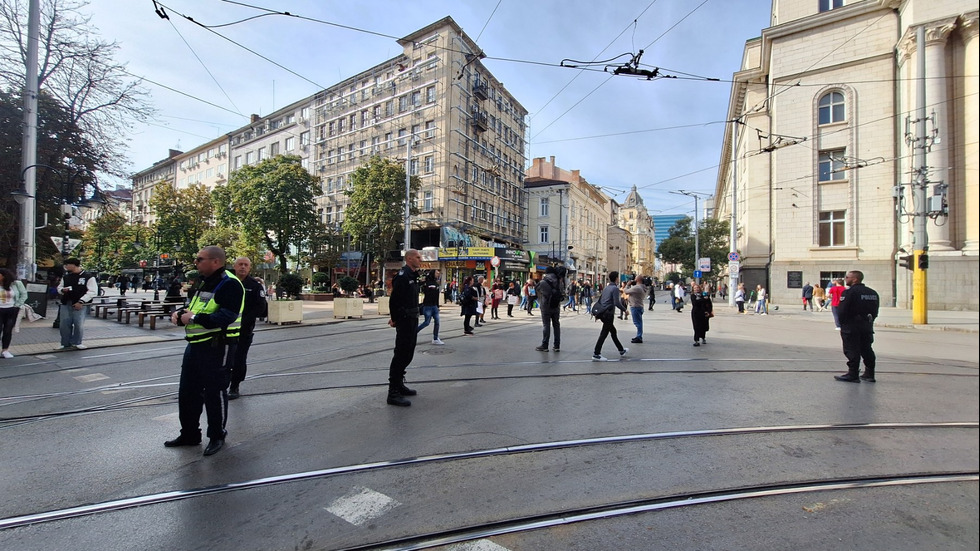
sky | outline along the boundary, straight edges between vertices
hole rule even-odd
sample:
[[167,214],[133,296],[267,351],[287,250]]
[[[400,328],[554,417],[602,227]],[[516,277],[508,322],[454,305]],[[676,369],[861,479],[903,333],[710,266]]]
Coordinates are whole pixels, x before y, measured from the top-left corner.
[[[651,214],[693,214],[694,199],[673,193],[680,190],[711,194],[714,189],[733,72],[738,71],[745,41],[760,35],[769,22],[769,0],[617,0],[603,3],[589,0],[344,0],[91,0],[85,9],[102,38],[120,43],[116,60],[126,64],[129,72],[144,78],[158,116],[129,135],[131,169],[138,172],[165,158],[169,148],[186,150],[246,125],[250,113],[265,115],[402,53],[395,40],[449,15],[485,51],[484,65],[528,111],[528,159],[553,156],[559,168],[580,171],[582,177],[621,203],[634,185]],[[611,74],[611,69],[626,63],[643,49],[639,67],[677,77],[652,80]],[[612,61],[589,65],[589,71],[561,66],[562,59]],[[163,8],[170,20],[157,16],[154,3]],[[295,16],[267,15],[272,11],[285,11]]]

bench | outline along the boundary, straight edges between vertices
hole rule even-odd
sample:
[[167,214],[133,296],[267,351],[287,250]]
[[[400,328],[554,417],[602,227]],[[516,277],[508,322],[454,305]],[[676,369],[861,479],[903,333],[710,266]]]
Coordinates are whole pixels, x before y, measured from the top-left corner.
[[138,326],[143,328],[146,320],[149,319],[149,328],[155,331],[157,318],[158,319],[164,318],[169,319],[172,314],[161,309],[152,309],[138,312],[137,316],[138,318]]

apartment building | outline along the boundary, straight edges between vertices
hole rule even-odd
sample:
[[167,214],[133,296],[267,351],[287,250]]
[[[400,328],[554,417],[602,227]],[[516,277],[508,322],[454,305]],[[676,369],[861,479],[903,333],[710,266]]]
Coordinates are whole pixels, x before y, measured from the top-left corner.
[[[280,155],[293,155],[301,157],[302,166],[315,175],[312,165],[312,108],[313,96],[309,96],[277,110],[267,116],[252,115],[249,124],[229,133],[227,140],[230,151],[227,161],[228,172],[214,183],[223,184],[226,175],[245,166],[254,165],[266,159]],[[212,148],[221,146],[215,145],[207,146],[209,153]],[[222,163],[222,157],[218,157],[218,164]]]
[[540,266],[556,262],[565,264],[575,277],[581,277],[594,280],[608,271],[608,228],[613,219],[613,201],[581,176],[579,170],[566,170],[557,166],[553,156],[548,159],[534,158],[526,173],[524,184],[528,194],[528,240],[526,248],[537,253]]
[[[417,201],[420,214],[412,219],[410,246],[420,249],[427,247],[521,247],[526,236],[525,195],[523,187],[527,111],[481,63],[482,51],[449,16],[398,40],[403,53],[316,94],[312,100],[313,116],[310,171],[322,178],[323,194],[316,202],[323,222],[330,225],[342,222],[349,201],[344,191],[350,188],[350,174],[374,155],[405,161],[412,175],[418,175],[422,185]],[[453,261],[441,252],[440,260]]]
[[132,189],[132,207],[129,219],[131,223],[151,224],[156,221],[150,207],[150,200],[155,186],[162,182],[174,185],[176,173],[176,158],[183,154],[182,151],[170,149],[166,158],[156,162],[150,167],[131,175]]
[[[855,268],[865,272],[867,283],[878,290],[885,305],[910,306],[911,276],[895,260],[911,247],[912,211],[929,208],[929,308],[977,309],[978,264],[977,113],[977,3],[958,0],[777,0],[772,3],[771,26],[746,44],[740,69],[734,76],[728,111],[729,124],[724,135],[714,205],[715,216],[730,220],[734,210],[741,262],[740,280],[748,286],[765,285],[776,303],[797,303],[804,283],[823,284]],[[931,205],[915,205],[910,197],[914,153],[907,124],[915,117],[917,56],[925,51],[927,96],[931,150],[927,162]],[[918,27],[926,29],[926,47],[914,44]]]
[[183,190],[198,185],[202,185],[210,191],[217,186],[226,183],[229,172],[229,139],[225,136],[216,139],[191,149],[180,155],[174,157],[175,166],[175,185],[178,190]]
[[632,245],[631,256],[635,260],[629,272],[653,277],[655,272],[656,256],[654,227],[653,220],[634,184],[620,208],[617,223],[620,227],[625,228],[632,236]]

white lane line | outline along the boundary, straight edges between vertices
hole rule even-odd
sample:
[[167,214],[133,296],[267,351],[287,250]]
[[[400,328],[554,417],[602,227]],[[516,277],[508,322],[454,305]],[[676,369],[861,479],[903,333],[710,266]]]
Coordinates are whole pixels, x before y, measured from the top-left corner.
[[509,551],[509,549],[494,543],[492,541],[483,539],[471,542],[466,542],[452,545],[447,548],[447,551]]
[[383,515],[401,503],[383,494],[364,487],[355,487],[347,494],[323,509],[354,525],[358,526]]
[[83,383],[88,383],[111,378],[101,373],[92,373],[94,374],[83,375],[72,377],[76,380]]

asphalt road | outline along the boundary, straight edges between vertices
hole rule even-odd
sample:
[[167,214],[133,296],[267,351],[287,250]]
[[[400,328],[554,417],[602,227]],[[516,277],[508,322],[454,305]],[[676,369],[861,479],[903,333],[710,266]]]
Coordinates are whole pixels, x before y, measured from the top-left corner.
[[[442,347],[430,345],[431,327],[423,332],[408,382],[420,392],[409,409],[384,405],[386,379],[394,333],[381,318],[257,332],[242,398],[230,403],[227,448],[209,458],[198,448],[164,449],[162,442],[178,434],[176,388],[182,343],[174,341],[5,359],[0,376],[0,546],[4,550],[255,549],[439,548],[460,550],[641,549],[976,549],[978,545],[978,334],[882,328],[877,333],[878,383],[842,384],[831,376],[844,371],[839,336],[825,317],[743,316],[720,310],[704,347],[691,347],[690,317],[660,307],[645,317],[645,344],[631,345],[632,322],[616,322],[629,353],[624,360],[592,362],[590,356],[600,326],[584,315],[563,316],[562,351],[539,353],[540,319],[522,313],[490,323],[466,338],[453,308],[442,309]],[[603,354],[616,356],[608,340]]]

